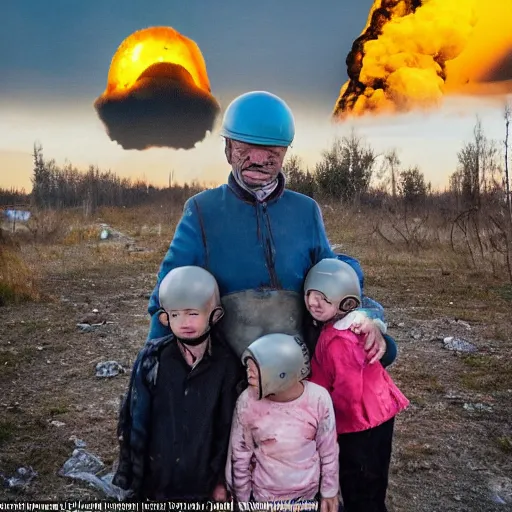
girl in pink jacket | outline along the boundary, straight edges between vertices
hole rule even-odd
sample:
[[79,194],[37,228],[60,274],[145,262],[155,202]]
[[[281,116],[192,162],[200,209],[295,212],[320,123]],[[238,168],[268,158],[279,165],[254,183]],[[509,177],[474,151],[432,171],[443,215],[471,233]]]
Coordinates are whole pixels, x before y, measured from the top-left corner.
[[334,406],[339,447],[339,470],[340,486],[345,512],[386,512],[385,502],[392,445],[394,417],[408,406],[409,402],[396,386],[389,375],[380,363],[369,364],[364,349],[364,337],[351,331],[351,327],[362,320],[357,317],[362,314],[353,310],[361,304],[360,283],[356,273],[349,265],[337,259],[324,259],[311,269],[305,281],[305,301],[308,310],[315,320],[323,323],[323,328],[312,359],[310,380],[326,388],[330,393]]
[[327,391],[320,386],[304,380],[309,372],[309,356],[306,346],[297,338],[284,334],[269,334],[254,341],[242,355],[242,361],[246,365],[249,386],[239,397],[233,419],[226,471],[226,481],[228,488],[238,502],[247,502],[253,499],[259,502],[294,500],[314,500],[320,495],[322,512],[338,512],[338,447],[336,439],[336,427],[332,402]]

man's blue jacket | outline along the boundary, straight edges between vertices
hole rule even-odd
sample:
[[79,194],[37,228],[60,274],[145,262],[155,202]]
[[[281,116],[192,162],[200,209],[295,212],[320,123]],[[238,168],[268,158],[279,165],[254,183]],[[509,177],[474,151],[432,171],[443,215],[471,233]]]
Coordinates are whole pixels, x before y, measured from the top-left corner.
[[[327,236],[318,204],[310,197],[285,189],[285,179],[281,173],[278,177],[278,186],[265,202],[258,202],[256,198],[241,188],[230,173],[227,184],[199,193],[185,203],[183,215],[176,229],[174,237],[161,265],[156,285],[150,298],[148,310],[152,318],[148,340],[168,335],[170,331],[158,321],[159,302],[158,297],[159,283],[172,268],[188,265],[200,266],[210,271],[218,281],[221,297],[240,291],[265,289],[293,291],[302,296],[305,277],[310,268],[324,258],[337,257],[350,264],[356,271],[360,279],[362,288],[364,284],[362,269],[358,261],[346,255],[336,255],[332,250]],[[373,309],[373,315],[383,319],[383,308],[377,303],[365,297],[363,307]],[[386,336],[388,348],[385,361],[388,365],[396,356],[396,346],[393,340]]]

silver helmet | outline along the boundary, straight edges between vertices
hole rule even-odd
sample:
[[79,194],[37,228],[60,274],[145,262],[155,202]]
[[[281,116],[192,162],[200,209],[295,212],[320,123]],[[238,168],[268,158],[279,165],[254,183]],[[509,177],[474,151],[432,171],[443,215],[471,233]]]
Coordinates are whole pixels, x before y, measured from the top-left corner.
[[205,341],[210,334],[211,328],[223,317],[223,310],[221,306],[219,290],[215,278],[203,268],[194,266],[186,266],[173,269],[163,279],[159,287],[159,298],[160,304],[167,314],[170,325],[169,312],[173,310],[181,310],[192,309],[200,311],[208,316],[208,325],[202,334],[194,338],[177,338],[182,344],[195,346]]
[[280,333],[264,335],[252,342],[242,355],[241,359],[245,366],[248,358],[252,358],[258,367],[260,378],[259,399],[285,390],[295,383],[303,380],[308,376],[310,369],[310,361],[309,352],[304,342],[299,337]]
[[349,299],[355,300],[358,306],[361,302],[361,288],[358,276],[354,269],[347,263],[335,258],[327,258],[322,260],[311,268],[306,277],[304,288],[305,296],[311,291],[317,291],[322,293],[331,303],[336,305],[341,308],[344,303]]
[[159,299],[161,307],[167,311],[175,310],[196,309],[204,312],[208,314],[220,306],[220,296],[218,286],[216,281],[212,274],[200,267],[194,266],[185,266],[173,269],[163,279],[159,287]]

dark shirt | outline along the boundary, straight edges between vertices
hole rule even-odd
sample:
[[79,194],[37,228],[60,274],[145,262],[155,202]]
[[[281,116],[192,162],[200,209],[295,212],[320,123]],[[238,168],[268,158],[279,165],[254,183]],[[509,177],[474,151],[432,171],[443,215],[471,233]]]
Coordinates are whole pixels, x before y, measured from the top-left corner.
[[[138,358],[139,368],[144,368],[144,374],[128,392],[132,395],[131,410],[125,413],[123,432],[125,442],[121,441],[121,458],[119,466],[124,474],[118,474],[116,481],[129,483],[131,472],[140,474],[140,489],[134,477],[130,486],[138,499],[157,500],[186,499],[195,500],[210,499],[215,486],[223,481],[233,412],[238,395],[237,386],[243,376],[241,364],[229,348],[217,339],[212,340],[211,354],[207,352],[199,363],[192,369],[184,360],[176,341],[172,340],[164,345],[151,365],[144,365],[144,357]],[[132,435],[126,418],[136,418],[137,425],[146,425],[145,429],[136,426],[136,436]]]

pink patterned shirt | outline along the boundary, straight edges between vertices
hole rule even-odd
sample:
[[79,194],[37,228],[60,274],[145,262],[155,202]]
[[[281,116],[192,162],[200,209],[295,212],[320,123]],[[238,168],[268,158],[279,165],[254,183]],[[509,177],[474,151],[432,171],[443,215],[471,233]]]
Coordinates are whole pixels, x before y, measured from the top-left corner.
[[253,388],[248,388],[239,397],[234,415],[226,471],[226,481],[230,489],[239,501],[247,502],[252,494],[256,501],[273,501],[295,499],[312,500],[320,490],[321,497],[332,497],[338,494],[338,449],[334,414],[332,402],[327,391],[314,383],[304,381],[304,393],[298,398],[289,402],[275,402],[268,399],[257,400],[257,391]]

